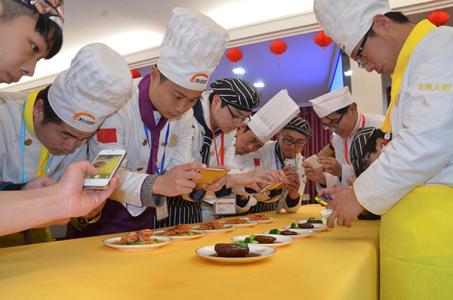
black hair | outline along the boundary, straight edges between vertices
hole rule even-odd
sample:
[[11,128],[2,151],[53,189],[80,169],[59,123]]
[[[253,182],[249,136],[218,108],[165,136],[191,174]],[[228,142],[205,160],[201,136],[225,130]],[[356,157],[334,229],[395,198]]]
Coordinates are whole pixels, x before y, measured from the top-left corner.
[[347,114],[346,113],[348,110],[349,109],[349,105],[347,106],[342,108],[335,111],[335,113],[337,113],[341,115]]
[[50,86],[47,86],[47,87],[39,92],[38,92],[36,100],[41,100],[43,103],[43,117],[42,124],[44,125],[48,123],[62,124],[63,122],[61,119],[55,112],[51,106],[48,99],[48,93]]
[[35,27],[35,31],[39,33],[41,37],[45,40],[49,52],[46,59],[49,59],[56,55],[61,49],[63,42],[63,36],[62,29],[54,22],[50,19],[48,15],[39,14],[39,13],[26,6],[11,0],[0,0],[0,5],[2,8],[2,14],[0,17],[0,22],[6,22],[11,21],[21,16],[27,16],[37,20]]
[[[215,95],[218,95],[218,92],[217,94],[214,90],[213,92],[211,92],[208,99],[211,104],[213,100],[213,99]],[[223,99],[219,96],[221,100],[221,108],[225,107],[227,104],[227,103],[223,101]]]
[[[383,15],[387,17],[390,19],[394,22],[400,24],[405,24],[410,23],[410,22],[407,16],[402,13],[398,11],[391,11],[386,13]],[[375,34],[371,26],[370,28],[366,34],[366,35],[370,36],[374,36]]]
[[160,82],[161,83],[169,79],[161,72],[158,74],[160,74],[159,78]]

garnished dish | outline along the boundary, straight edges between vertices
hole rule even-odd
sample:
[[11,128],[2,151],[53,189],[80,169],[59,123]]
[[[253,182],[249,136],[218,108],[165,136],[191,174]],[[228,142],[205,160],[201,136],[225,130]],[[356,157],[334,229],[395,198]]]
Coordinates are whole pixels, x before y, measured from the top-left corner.
[[265,214],[253,214],[248,216],[248,220],[255,221],[259,223],[271,223],[273,220],[274,219]]
[[121,237],[117,237],[104,240],[104,244],[109,247],[110,247],[125,251],[143,251],[150,250],[161,247],[170,243],[171,239],[167,237],[161,237],[153,235],[153,231],[149,229],[144,229],[146,230],[141,230],[127,233]]
[[223,223],[227,225],[233,225],[237,228],[250,227],[257,225],[257,223],[256,221],[252,221],[245,218],[232,218],[234,219],[229,219],[223,220]]
[[220,233],[232,231],[235,227],[231,224],[226,224],[217,220],[214,220],[214,221],[203,223],[198,226],[193,227],[193,229],[202,231],[206,233]]
[[[323,223],[321,219],[313,218],[315,217],[309,217],[311,218],[301,220],[296,224],[299,228],[304,229],[311,229],[315,231],[322,231],[327,230],[327,226],[324,224]],[[291,224],[292,225],[296,223]]]
[[289,236],[295,239],[299,239],[303,238],[308,237],[314,234],[314,230],[298,229],[272,229],[267,232],[264,233],[268,234],[277,235]]
[[200,238],[206,234],[203,231],[193,230],[191,226],[186,224],[180,224],[176,226],[165,230],[160,231],[156,231],[155,234],[159,236],[168,236],[176,240],[184,240]]
[[246,236],[246,235],[234,237],[232,239],[236,243],[243,246],[251,244],[258,244],[267,246],[272,247],[279,247],[283,246],[288,245],[295,240],[291,237],[281,235],[261,234],[256,235],[250,235]]
[[215,245],[202,247],[196,250],[197,255],[203,258],[210,260],[226,263],[233,263],[237,264],[242,263],[248,263],[257,261],[265,259],[273,255],[276,251],[275,249],[261,245],[255,244],[229,243],[220,243]]

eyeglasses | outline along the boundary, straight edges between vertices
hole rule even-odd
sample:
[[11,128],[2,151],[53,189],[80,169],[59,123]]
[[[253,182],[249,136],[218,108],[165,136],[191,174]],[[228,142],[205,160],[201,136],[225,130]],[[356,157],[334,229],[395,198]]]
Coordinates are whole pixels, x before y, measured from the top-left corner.
[[284,145],[289,146],[289,147],[294,145],[296,147],[302,147],[308,142],[304,141],[295,141],[292,139],[286,137],[282,137],[282,141]]
[[248,116],[243,117],[239,116],[236,116],[233,112],[229,105],[225,103],[225,105],[229,111],[231,116],[233,120],[233,122],[235,121],[239,123],[241,123],[246,122],[244,121],[248,119]]
[[361,55],[365,46],[368,37],[369,31],[370,33],[371,27],[370,29],[365,35],[361,43],[357,52],[356,59],[357,63],[359,68],[364,68],[368,63],[368,61],[366,57]]
[[346,114],[347,110],[343,111],[338,119],[333,120],[328,124],[323,123],[323,129],[328,130],[333,128],[337,128],[345,114]]

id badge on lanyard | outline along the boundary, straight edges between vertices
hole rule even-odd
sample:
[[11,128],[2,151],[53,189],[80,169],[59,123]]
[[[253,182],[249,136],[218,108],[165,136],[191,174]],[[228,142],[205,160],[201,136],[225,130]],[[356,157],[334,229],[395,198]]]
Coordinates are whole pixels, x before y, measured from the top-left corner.
[[229,197],[217,199],[214,205],[215,214],[218,215],[225,215],[236,214],[236,200],[235,196],[233,197]]

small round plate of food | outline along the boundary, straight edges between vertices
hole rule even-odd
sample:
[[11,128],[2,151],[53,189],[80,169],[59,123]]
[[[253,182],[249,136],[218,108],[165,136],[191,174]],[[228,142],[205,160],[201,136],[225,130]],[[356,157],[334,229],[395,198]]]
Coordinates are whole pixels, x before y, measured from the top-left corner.
[[251,221],[255,221],[260,224],[272,223],[274,220],[274,219],[265,214],[252,214],[254,215],[249,215],[246,219],[250,220]]
[[147,251],[162,247],[171,243],[171,239],[169,237],[157,236],[153,235],[153,231],[148,229],[140,230],[141,231],[130,232],[120,237],[116,237],[105,239],[103,242],[106,246],[117,249],[123,251],[135,252],[138,251]]
[[232,240],[235,242],[244,242],[248,244],[257,244],[270,247],[274,247],[275,248],[285,246],[291,244],[295,240],[291,237],[282,235],[266,234],[254,234],[252,235],[245,235],[233,237]]
[[[326,230],[326,226],[324,224],[319,224],[301,223],[291,223],[291,224],[285,227],[285,229],[289,229],[291,230],[296,229],[303,230],[308,232],[309,231],[319,232],[320,231]],[[324,225],[325,226],[318,226],[320,225]]]
[[211,234],[224,233],[229,232],[235,229],[235,226],[230,224],[224,224],[224,223],[217,220],[214,220],[214,221],[203,223],[197,226],[192,227],[193,230],[196,230],[201,231],[207,234]]
[[156,236],[166,236],[176,241],[181,241],[195,239],[203,237],[206,234],[202,231],[197,230],[193,230],[191,226],[186,224],[180,224],[176,226],[169,228],[165,230],[159,230],[154,232]]
[[323,223],[321,219],[317,219],[313,217],[309,217],[311,218],[299,220],[297,223],[298,223],[300,228],[303,229],[311,229],[315,231],[321,231],[328,230],[327,226]]
[[300,239],[308,237],[313,235],[314,231],[313,230],[295,229],[277,229],[275,228],[268,231],[264,232],[266,234],[277,235],[288,236],[293,238],[294,239]]
[[227,219],[223,220],[223,223],[227,225],[233,225],[237,228],[241,228],[252,227],[256,226],[258,223],[259,222],[249,220],[245,218],[235,218],[231,219]]
[[250,263],[266,259],[270,257],[275,254],[276,250],[274,248],[256,244],[248,244],[241,242],[237,242],[235,243],[220,243],[215,245],[207,246],[200,248],[196,250],[196,254],[201,257],[210,260],[218,262],[235,264],[239,264]]

